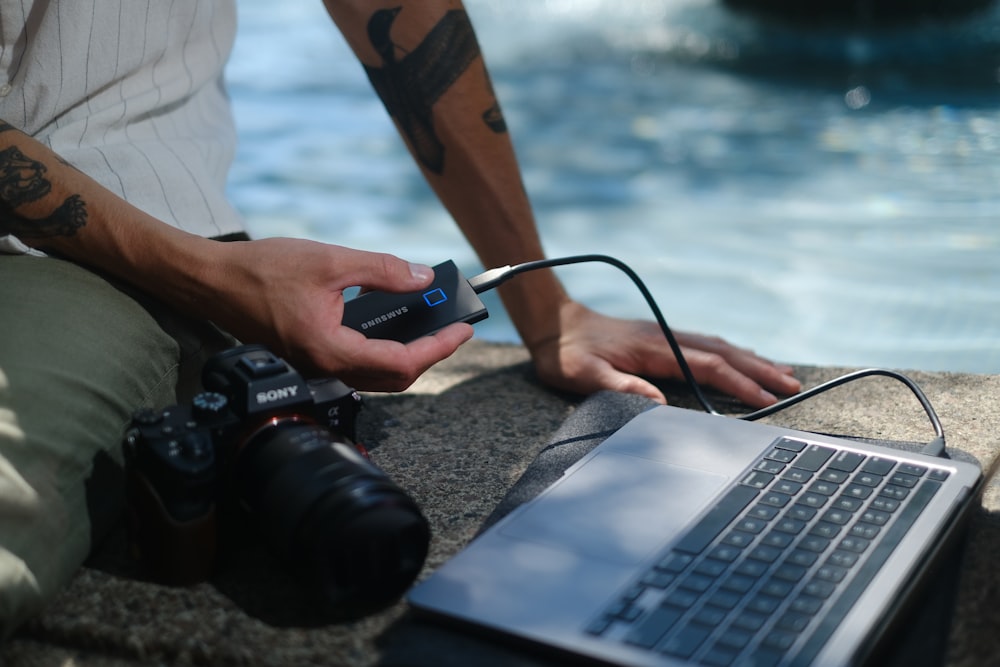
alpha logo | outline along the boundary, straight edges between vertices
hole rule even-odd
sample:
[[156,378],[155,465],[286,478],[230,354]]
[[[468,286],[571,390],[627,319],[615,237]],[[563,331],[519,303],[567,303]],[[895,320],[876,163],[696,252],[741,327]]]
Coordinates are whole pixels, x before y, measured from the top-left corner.
[[385,313],[384,314],[369,320],[361,324],[361,329],[365,330],[383,323],[391,319],[405,314],[409,312],[409,308],[406,306],[401,306],[401,307]]
[[258,404],[264,404],[290,398],[294,398],[297,394],[298,385],[292,385],[290,386],[256,393],[256,400]]

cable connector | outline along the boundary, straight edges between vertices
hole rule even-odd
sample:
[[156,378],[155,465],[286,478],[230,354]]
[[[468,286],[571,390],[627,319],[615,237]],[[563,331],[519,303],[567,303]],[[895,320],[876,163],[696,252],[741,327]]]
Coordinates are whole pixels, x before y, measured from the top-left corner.
[[486,291],[493,289],[515,275],[515,273],[510,265],[489,269],[469,279],[468,282],[476,294],[480,294]]

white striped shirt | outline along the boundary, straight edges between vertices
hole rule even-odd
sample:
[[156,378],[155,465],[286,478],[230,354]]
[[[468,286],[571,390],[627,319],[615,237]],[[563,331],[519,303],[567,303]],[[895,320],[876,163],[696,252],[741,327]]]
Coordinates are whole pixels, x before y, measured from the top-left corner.
[[[223,81],[223,72],[236,32],[235,0],[0,0],[0,118],[47,145],[64,159],[140,209],[169,224],[203,236],[216,236],[243,231],[243,221],[225,197],[226,178],[235,151],[236,135]],[[15,239],[7,238],[8,250],[16,246]]]

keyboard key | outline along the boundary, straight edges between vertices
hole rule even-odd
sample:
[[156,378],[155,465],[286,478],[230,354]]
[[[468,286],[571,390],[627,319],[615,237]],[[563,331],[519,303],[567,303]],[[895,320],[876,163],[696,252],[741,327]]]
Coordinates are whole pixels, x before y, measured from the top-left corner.
[[673,607],[659,607],[654,609],[635,626],[629,632],[625,638],[625,642],[638,646],[651,649],[681,617],[685,610]]
[[768,617],[767,615],[748,611],[743,611],[733,620],[732,627],[739,628],[751,632],[755,632],[762,628]]
[[773,474],[756,470],[752,470],[747,476],[742,479],[740,483],[743,485],[759,490],[766,488],[775,477]]
[[838,484],[820,479],[818,479],[809,485],[808,489],[812,493],[824,496],[831,496],[838,492],[840,487]]
[[678,585],[679,589],[690,591],[697,593],[702,593],[712,586],[714,579],[706,576],[692,573],[682,579]]
[[758,504],[756,505],[748,511],[747,516],[769,521],[777,515],[779,511],[777,508],[771,506]]
[[632,622],[638,619],[643,612],[643,609],[635,605],[627,605],[622,607],[615,616],[625,622]]
[[763,504],[779,508],[785,507],[791,499],[791,496],[782,493],[772,492],[766,492],[761,498],[760,502]]
[[823,521],[819,521],[811,528],[809,534],[812,536],[828,539],[832,539],[838,535],[842,529],[841,525],[836,524]]
[[803,614],[814,615],[822,608],[823,600],[819,598],[803,595],[799,595],[790,605],[789,610]]
[[654,567],[659,570],[667,572],[678,573],[682,572],[694,559],[691,555],[672,552]]
[[726,545],[741,549],[750,545],[756,537],[752,534],[738,530],[734,530],[723,538],[722,543]]
[[789,508],[785,515],[787,519],[803,522],[807,522],[813,518],[816,514],[816,509],[796,504]]
[[585,632],[592,635],[599,636],[608,630],[613,623],[614,619],[611,617],[604,615],[594,620],[585,628]]
[[808,582],[802,590],[803,594],[817,598],[824,599],[828,598],[836,589],[835,584],[819,579],[815,578]]
[[761,545],[780,549],[784,549],[789,546],[794,539],[794,534],[773,531],[761,539]]
[[813,477],[813,473],[809,471],[795,468],[789,468],[782,476],[782,478],[793,482],[804,483],[809,481]]
[[854,471],[864,461],[866,457],[860,453],[847,451],[840,451],[834,456],[829,465],[830,468],[850,473]]
[[835,508],[851,512],[857,511],[863,504],[862,500],[843,495],[834,500],[832,506]]
[[820,470],[830,457],[834,454],[835,450],[831,448],[818,445],[808,445],[796,458],[791,467],[793,467],[814,472]]
[[864,471],[883,476],[889,473],[895,465],[895,461],[883,457],[875,456],[871,456],[865,463],[862,468]]
[[772,488],[774,491],[790,495],[795,495],[801,490],[802,484],[783,479],[781,479],[776,482]]
[[950,471],[939,469],[934,469],[936,470],[931,470],[928,476],[928,479],[941,482],[947,480],[950,475]]
[[831,508],[824,512],[822,516],[823,521],[843,526],[853,518],[853,513],[834,508]]
[[780,580],[794,583],[799,581],[805,574],[808,568],[791,563],[786,562],[779,566],[774,572],[773,577]]
[[906,463],[901,463],[897,470],[902,473],[919,477],[921,477],[926,474],[928,468],[919,465]]
[[762,471],[766,473],[777,474],[783,471],[786,466],[783,462],[767,459],[763,459],[755,465],[755,469]]
[[673,573],[651,570],[644,575],[641,580],[641,584],[648,587],[660,589],[665,589],[673,582],[676,577]]
[[723,562],[730,563],[736,560],[742,552],[742,549],[734,546],[720,544],[713,548],[709,553],[709,557]]
[[877,487],[883,482],[884,477],[863,471],[855,475],[852,481],[853,483],[871,487]]
[[699,600],[700,594],[682,589],[675,589],[668,594],[664,599],[662,605],[674,607],[684,610],[689,609]]
[[873,499],[870,505],[871,508],[875,510],[879,510],[891,513],[896,511],[900,505],[900,501],[890,498],[885,497],[880,495]]
[[909,494],[909,489],[905,487],[890,485],[886,485],[879,493],[880,496],[894,499],[895,500],[904,500]]
[[721,584],[720,589],[740,594],[748,592],[756,583],[758,579],[755,577],[750,577],[738,574],[731,575]]
[[717,626],[723,623],[726,619],[727,615],[725,611],[716,607],[705,606],[696,613],[691,619],[695,622],[710,626]]
[[695,568],[694,572],[714,578],[719,576],[728,568],[727,564],[720,561],[716,561],[712,559],[705,559]]
[[721,645],[717,644],[705,653],[701,658],[701,663],[710,667],[728,667],[733,664],[739,654],[739,650],[731,649]]
[[819,479],[839,485],[845,482],[849,477],[849,473],[844,471],[829,469],[822,471],[819,475]]
[[836,550],[828,557],[827,562],[833,565],[848,568],[852,567],[858,560],[858,555],[851,552],[840,550]]
[[872,540],[876,538],[882,527],[869,523],[859,522],[850,528],[849,535],[867,540]]
[[622,594],[621,599],[628,602],[633,602],[639,598],[645,590],[645,587],[639,584],[635,584],[628,589]]
[[844,579],[848,571],[846,568],[836,566],[836,565],[826,564],[817,569],[815,576],[819,579],[835,583],[838,583]]
[[797,499],[797,503],[811,508],[817,509],[825,505],[828,501],[828,496],[809,492],[804,494]]
[[780,449],[783,449],[795,452],[800,452],[808,445],[805,442],[789,438],[781,438],[774,442],[773,446]]
[[662,653],[681,658],[689,658],[709,636],[714,628],[700,624],[691,622],[670,636],[659,649]]
[[818,554],[811,552],[797,549],[787,556],[786,562],[789,563],[806,567],[812,566],[818,559]]
[[734,528],[741,531],[755,535],[760,533],[768,523],[759,519],[746,517],[740,519],[734,524]]
[[[768,599],[780,600],[788,596],[793,588],[793,583],[772,579],[764,583],[758,591],[763,596],[767,596]],[[760,608],[756,608],[752,606],[756,602],[756,598],[748,604],[748,609],[763,612],[764,610]]]
[[845,537],[838,546],[840,549],[857,553],[861,553],[865,551],[870,544],[869,540],[857,537]]
[[871,496],[873,489],[872,487],[852,483],[844,489],[844,496],[846,497],[864,500]]
[[741,596],[730,591],[719,589],[707,599],[706,604],[708,604],[723,609],[730,610],[736,607],[741,600]]
[[734,571],[735,573],[755,578],[760,578],[768,570],[768,565],[760,561],[750,560],[746,560],[738,565]]
[[733,649],[740,650],[746,647],[753,638],[753,633],[736,627],[729,627],[717,641],[715,645],[723,646]]
[[748,611],[767,615],[772,613],[781,605],[782,598],[761,594],[757,594],[747,604],[746,608]]
[[747,663],[756,667],[772,667],[779,664],[784,657],[787,650],[786,648],[776,648],[762,644],[754,649],[747,658]]
[[809,551],[820,553],[824,552],[828,547],[831,541],[831,540],[817,536],[809,535],[803,538],[799,544],[799,548]]
[[776,548],[760,545],[752,550],[749,554],[749,558],[767,563],[774,563],[781,555],[781,550]]
[[795,452],[776,448],[770,451],[765,457],[770,460],[778,461],[784,463],[789,463],[794,460],[795,460],[796,456]]
[[889,479],[889,483],[899,486],[909,488],[913,488],[919,481],[919,477],[899,472],[895,472]]
[[811,616],[795,612],[789,611],[782,615],[776,623],[776,627],[783,630],[795,633],[801,633],[808,626],[812,619]]

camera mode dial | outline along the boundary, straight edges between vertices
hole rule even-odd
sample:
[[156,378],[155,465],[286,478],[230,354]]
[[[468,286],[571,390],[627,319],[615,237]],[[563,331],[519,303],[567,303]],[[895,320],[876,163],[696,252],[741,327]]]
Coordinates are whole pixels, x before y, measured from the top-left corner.
[[192,410],[193,414],[196,419],[210,419],[222,415],[228,406],[228,400],[223,394],[216,392],[203,392],[196,395],[192,400]]

